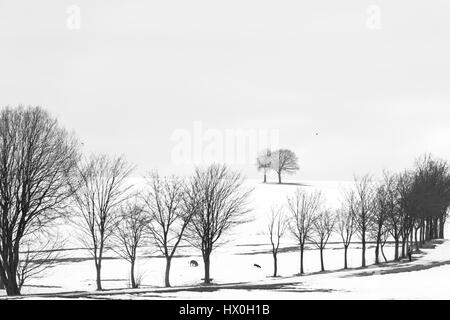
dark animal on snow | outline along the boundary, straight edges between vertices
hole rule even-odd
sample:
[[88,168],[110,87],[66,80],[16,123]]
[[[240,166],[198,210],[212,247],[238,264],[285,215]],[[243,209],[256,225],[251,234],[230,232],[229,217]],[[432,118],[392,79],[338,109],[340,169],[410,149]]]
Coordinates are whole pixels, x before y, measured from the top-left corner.
[[253,266],[259,268],[260,268],[262,267],[258,264],[254,264]]
[[198,267],[198,262],[194,260],[191,260],[190,263],[190,267]]

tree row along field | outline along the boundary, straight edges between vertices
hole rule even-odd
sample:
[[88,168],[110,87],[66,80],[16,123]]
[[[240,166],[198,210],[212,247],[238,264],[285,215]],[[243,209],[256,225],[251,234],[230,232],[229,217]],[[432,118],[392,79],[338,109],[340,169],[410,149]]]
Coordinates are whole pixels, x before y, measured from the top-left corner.
[[[386,171],[379,177],[367,175],[356,177],[351,185],[343,190],[337,207],[330,207],[323,191],[297,186],[282,199],[254,212],[251,201],[255,188],[247,184],[240,172],[232,170],[225,164],[214,164],[195,168],[190,176],[161,176],[155,171],[143,177],[144,183],[138,187],[129,182],[136,168],[122,156],[117,157],[103,154],[84,155],[79,140],[61,126],[56,119],[40,107],[5,107],[0,112],[0,283],[9,296],[20,295],[24,284],[57,264],[66,242],[75,240],[89,252],[95,272],[96,290],[103,290],[102,271],[108,260],[107,251],[112,251],[129,264],[130,288],[139,288],[140,282],[135,273],[140,247],[150,245],[164,257],[164,286],[171,286],[170,277],[172,264],[182,245],[188,245],[196,250],[201,259],[203,285],[214,283],[211,276],[212,258],[217,259],[216,252],[230,240],[232,235],[245,238],[243,228],[262,215],[266,218],[257,231],[266,238],[272,259],[272,276],[277,278],[283,239],[295,239],[299,259],[298,274],[304,274],[306,243],[315,245],[320,255],[320,270],[325,271],[325,253],[332,239],[338,238],[342,245],[344,268],[348,268],[348,251],[353,240],[359,239],[360,266],[367,267],[368,241],[374,242],[374,263],[387,262],[386,243],[393,240],[394,260],[410,257],[430,240],[444,237],[444,227],[450,202],[450,175],[447,161],[427,155],[418,158],[412,168],[396,173]],[[266,168],[277,172],[279,186],[282,186],[281,174],[292,174],[299,169],[298,158],[292,150],[281,149],[274,151],[264,151],[264,163],[258,155],[258,168],[263,168],[266,183]],[[63,230],[68,225],[73,232],[57,234],[54,230]]]

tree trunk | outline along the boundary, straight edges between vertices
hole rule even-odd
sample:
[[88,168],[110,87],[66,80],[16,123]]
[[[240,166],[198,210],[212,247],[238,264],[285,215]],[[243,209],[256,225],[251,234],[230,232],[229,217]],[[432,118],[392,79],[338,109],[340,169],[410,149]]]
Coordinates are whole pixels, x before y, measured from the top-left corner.
[[[100,291],[104,289],[102,289],[101,278],[101,271],[103,253],[104,243],[103,233],[100,240],[100,244],[97,248],[97,246],[94,247],[94,260],[96,268],[96,280],[97,290]],[[97,254],[98,251],[98,256]]]
[[386,264],[388,261],[385,255],[384,250],[384,245],[381,245],[380,249],[381,247],[381,253]]
[[205,284],[209,284],[211,283],[210,276],[210,257],[208,253],[203,259],[204,261],[204,282]]
[[401,258],[405,258],[406,256],[405,245],[406,247],[406,239],[403,235],[402,237],[402,243],[401,254]]
[[424,240],[423,237],[423,230],[424,226],[423,217],[420,221],[420,226],[419,237],[419,241],[421,247],[422,245]]
[[6,291],[8,296],[19,296],[20,294],[20,290],[18,287],[16,280],[12,281],[9,281],[7,285],[6,286]]
[[98,262],[96,265],[96,280],[97,290],[100,291],[102,290],[101,279],[101,262]]
[[434,218],[433,227],[433,239],[437,239],[438,237],[438,219],[436,218]]
[[320,252],[321,266],[321,270],[322,272],[325,271],[324,265],[323,252],[323,248],[320,248]]
[[304,247],[302,244],[300,247],[300,274],[303,275],[304,273],[304,268],[303,264],[304,258]]
[[165,287],[170,287],[170,275],[171,261],[171,257],[167,257],[166,260],[165,278]]
[[131,288],[137,288],[137,287],[134,274],[135,265],[135,261],[133,259],[131,262],[130,278],[131,284]]
[[14,248],[8,251],[1,255],[0,259],[6,257],[2,262],[2,267],[0,281],[0,285],[2,289],[6,289],[7,296],[16,296],[20,295],[21,286],[17,282],[17,264],[19,260],[19,253],[18,248]]
[[17,279],[16,274],[17,272],[14,267],[8,266],[6,271],[7,277],[7,283],[3,284],[5,285],[6,292],[8,296],[16,296],[20,295],[20,289],[18,284],[17,283]]
[[346,245],[344,245],[344,269],[347,269],[348,267],[347,260],[347,256],[348,246]]
[[264,176],[263,183],[266,183],[266,172],[264,172]]
[[365,232],[363,232],[362,239],[362,267],[365,267],[366,265],[366,259],[365,257],[366,249]]
[[273,253],[274,266],[273,277],[277,277],[277,254],[275,253]]
[[378,237],[377,240],[375,251],[375,264],[379,264],[379,257],[380,245],[380,241]]
[[429,227],[428,234],[428,240],[432,240],[433,238],[433,222],[432,218],[429,218],[428,221],[428,229]]
[[282,183],[281,178],[281,172],[279,172],[278,175],[278,183],[281,184]]
[[424,241],[424,221],[422,217],[420,225],[419,240],[419,246],[421,247],[423,245]]
[[442,215],[439,219],[439,237],[440,239],[444,239],[444,218]]
[[418,234],[418,229],[415,229],[414,239],[415,243],[416,251],[420,250],[419,249],[419,246],[417,232]]
[[399,260],[399,237],[396,237],[395,240],[395,256],[394,260],[397,261]]
[[422,246],[424,242],[424,226],[422,225],[420,229],[420,245]]

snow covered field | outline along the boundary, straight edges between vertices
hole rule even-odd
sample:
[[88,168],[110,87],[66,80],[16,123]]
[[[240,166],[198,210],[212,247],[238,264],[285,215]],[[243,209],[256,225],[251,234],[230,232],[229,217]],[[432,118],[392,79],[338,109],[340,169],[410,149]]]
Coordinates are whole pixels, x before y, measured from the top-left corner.
[[[397,299],[421,298],[446,299],[450,297],[450,241],[436,242],[436,247],[426,249],[411,262],[390,263],[358,270],[362,254],[356,241],[349,250],[349,267],[354,269],[343,272],[343,250],[338,238],[334,237],[324,254],[326,273],[319,273],[320,268],[319,251],[310,244],[305,254],[305,276],[297,276],[299,265],[299,252],[292,239],[288,237],[284,240],[278,262],[280,278],[271,278],[273,263],[268,238],[265,234],[267,213],[272,204],[285,202],[287,196],[300,186],[293,184],[280,185],[272,184],[263,185],[256,181],[249,181],[247,185],[255,187],[250,204],[252,208],[252,221],[235,229],[227,239],[232,240],[216,250],[212,255],[211,270],[214,285],[206,287],[201,285],[203,266],[200,252],[187,246],[180,248],[172,263],[171,276],[172,289],[163,288],[163,282],[165,261],[153,248],[147,247],[141,250],[136,272],[137,277],[141,279],[141,288],[136,290],[128,289],[129,264],[108,250],[102,267],[103,292],[95,292],[95,269],[93,261],[85,249],[65,250],[59,262],[39,277],[29,281],[21,292],[31,298],[57,297],[76,298],[132,298],[233,299]],[[303,182],[301,188],[322,190],[330,207],[338,206],[340,191],[348,184],[336,182]],[[368,264],[374,263],[374,249],[370,244],[366,254]],[[388,259],[393,259],[393,247],[387,243],[385,250]],[[193,259],[199,261],[199,268],[190,267],[188,262]],[[255,268],[254,263],[261,265],[261,269]]]

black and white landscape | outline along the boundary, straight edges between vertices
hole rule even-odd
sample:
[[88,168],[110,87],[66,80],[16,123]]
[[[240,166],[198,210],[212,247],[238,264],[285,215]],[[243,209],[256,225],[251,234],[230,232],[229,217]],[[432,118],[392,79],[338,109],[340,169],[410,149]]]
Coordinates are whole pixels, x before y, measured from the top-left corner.
[[234,0],[114,1],[102,0],[0,1],[0,299],[156,299],[243,300],[370,299],[450,299],[450,246],[447,216],[450,203],[450,80],[450,45],[450,3],[435,0],[355,1]]

